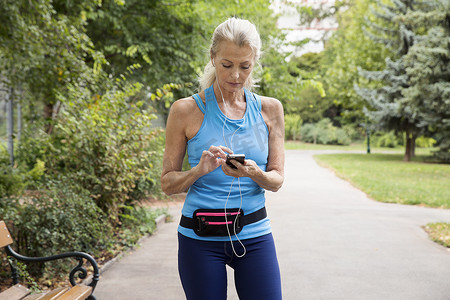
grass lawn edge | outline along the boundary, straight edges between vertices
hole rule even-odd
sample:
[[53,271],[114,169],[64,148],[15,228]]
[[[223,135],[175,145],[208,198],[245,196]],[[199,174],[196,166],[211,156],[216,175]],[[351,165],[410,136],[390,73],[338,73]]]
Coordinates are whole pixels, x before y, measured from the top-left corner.
[[[450,251],[450,223],[440,222],[435,223],[429,223],[421,227],[428,235],[431,240],[436,243],[449,249]],[[367,198],[373,201],[385,203],[389,203],[405,205],[416,205],[414,204],[400,203],[377,200],[368,193],[361,187],[356,183],[346,176],[335,170],[332,166],[321,160],[316,157],[321,154],[314,154],[313,157],[316,163],[320,166],[329,170],[336,176],[346,181],[353,186],[365,194]],[[436,208],[439,209],[445,209],[443,208]],[[429,206],[421,205],[427,207]]]

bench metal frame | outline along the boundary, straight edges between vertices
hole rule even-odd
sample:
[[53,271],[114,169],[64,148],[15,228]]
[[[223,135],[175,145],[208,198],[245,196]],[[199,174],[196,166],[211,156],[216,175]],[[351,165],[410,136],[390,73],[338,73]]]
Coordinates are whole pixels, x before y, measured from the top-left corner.
[[[70,273],[69,278],[71,285],[74,286],[76,285],[75,276],[76,278],[78,272],[78,279],[85,279],[87,276],[87,270],[83,266],[85,260],[90,263],[93,268],[93,276],[92,280],[89,285],[92,287],[92,294],[86,299],[92,300],[96,300],[95,296],[92,295],[99,279],[99,269],[97,264],[94,258],[90,255],[86,253],[82,252],[69,252],[51,256],[45,257],[30,257],[24,256],[16,252],[12,249],[10,245],[6,245],[5,248],[7,255],[12,257],[19,261],[30,263],[41,262],[41,263],[51,261],[67,258],[74,258],[78,261],[78,265],[73,268]],[[18,274],[16,268],[10,263],[12,277],[14,284],[18,284]]]

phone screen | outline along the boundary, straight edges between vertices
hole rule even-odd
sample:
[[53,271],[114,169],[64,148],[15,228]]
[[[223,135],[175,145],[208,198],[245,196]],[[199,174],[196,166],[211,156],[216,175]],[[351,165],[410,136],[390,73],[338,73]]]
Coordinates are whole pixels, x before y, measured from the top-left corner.
[[232,168],[234,169],[238,169],[231,163],[231,160],[235,160],[242,164],[244,164],[245,158],[245,154],[233,154],[231,155],[227,155],[226,163]]

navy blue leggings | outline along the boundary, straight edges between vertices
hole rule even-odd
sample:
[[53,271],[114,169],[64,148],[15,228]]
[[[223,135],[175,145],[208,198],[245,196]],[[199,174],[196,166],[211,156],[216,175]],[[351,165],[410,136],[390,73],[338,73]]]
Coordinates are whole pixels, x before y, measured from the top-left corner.
[[[265,235],[258,238],[243,240],[247,252],[243,258],[236,257],[232,251],[230,242],[202,241],[186,237],[178,233],[179,248],[178,253],[178,262],[179,272],[184,291],[188,300],[225,300],[227,296],[227,285],[226,264],[234,269],[235,283],[237,292],[240,300],[282,300],[280,272],[272,234]],[[243,251],[242,246],[236,241],[234,246],[239,256]]]

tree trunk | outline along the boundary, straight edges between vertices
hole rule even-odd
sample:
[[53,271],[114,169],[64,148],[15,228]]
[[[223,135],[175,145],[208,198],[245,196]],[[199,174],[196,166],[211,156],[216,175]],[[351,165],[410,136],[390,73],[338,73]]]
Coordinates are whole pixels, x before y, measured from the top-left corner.
[[44,110],[44,119],[46,124],[45,125],[45,132],[49,134],[51,133],[52,129],[52,124],[53,108],[53,104],[49,103],[45,103]]
[[408,132],[410,131],[407,131],[406,134],[406,146],[405,150],[404,161],[408,161],[409,162],[411,160],[413,152],[414,142],[413,135]]
[[22,110],[20,102],[18,102],[17,105],[17,139],[19,142],[21,138],[22,124]]
[[7,95],[7,146],[10,157],[10,163],[12,167],[14,164],[14,112],[13,105],[14,95],[14,91],[11,87]]

